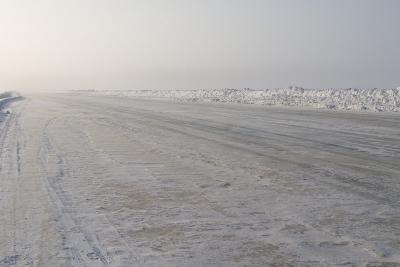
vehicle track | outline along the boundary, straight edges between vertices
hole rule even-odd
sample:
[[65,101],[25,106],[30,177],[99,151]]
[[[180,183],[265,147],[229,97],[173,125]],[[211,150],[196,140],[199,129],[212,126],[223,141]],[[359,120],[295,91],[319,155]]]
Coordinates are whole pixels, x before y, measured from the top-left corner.
[[0,266],[206,266],[316,266],[349,265],[358,266],[390,264],[395,267],[400,260],[400,249],[397,238],[400,233],[398,182],[399,138],[398,115],[343,113],[270,109],[231,105],[203,104],[180,104],[164,101],[138,100],[104,97],[91,98],[84,95],[47,94],[37,95],[14,105],[14,112],[0,136],[0,228]]

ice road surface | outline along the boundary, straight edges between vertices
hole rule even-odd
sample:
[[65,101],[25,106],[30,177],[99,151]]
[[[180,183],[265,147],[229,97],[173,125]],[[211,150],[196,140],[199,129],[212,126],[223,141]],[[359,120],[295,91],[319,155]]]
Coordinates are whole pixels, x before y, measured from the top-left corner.
[[12,105],[13,111],[3,123],[0,139],[0,266],[400,266],[400,114],[302,110],[243,105],[232,105],[209,103],[179,103],[155,100],[137,100],[118,97],[63,94],[28,96]]
[[339,110],[358,110],[400,112],[400,87],[393,89],[359,89],[355,88],[339,89],[306,89],[299,87],[291,87],[287,88],[281,88],[260,90],[246,89],[227,89],[205,90],[136,90],[126,91],[104,90],[88,90],[84,92],[95,95],[100,94],[107,95],[148,98],[171,99],[188,102],[223,102],[232,103],[298,107],[306,107],[322,109]]

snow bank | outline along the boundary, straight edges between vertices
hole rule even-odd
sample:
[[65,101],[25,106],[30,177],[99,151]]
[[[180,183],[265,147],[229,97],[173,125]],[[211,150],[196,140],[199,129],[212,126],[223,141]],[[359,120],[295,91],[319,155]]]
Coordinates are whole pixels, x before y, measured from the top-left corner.
[[400,112],[400,87],[393,89],[358,89],[354,88],[342,89],[306,89],[299,87],[290,87],[286,88],[257,90],[249,89],[230,89],[200,90],[137,90],[121,91],[105,90],[101,91],[93,90],[87,90],[86,93],[141,98],[173,99],[179,101],[206,102],[219,102],[249,104],[300,107],[306,107],[341,110],[363,110]]
[[4,92],[0,93],[0,99],[8,98],[12,98],[19,97],[18,93],[14,92]]
[[7,104],[8,103],[17,99],[21,98],[21,97],[18,93],[14,92],[2,92],[4,93],[0,93],[0,112],[1,114],[2,110]]

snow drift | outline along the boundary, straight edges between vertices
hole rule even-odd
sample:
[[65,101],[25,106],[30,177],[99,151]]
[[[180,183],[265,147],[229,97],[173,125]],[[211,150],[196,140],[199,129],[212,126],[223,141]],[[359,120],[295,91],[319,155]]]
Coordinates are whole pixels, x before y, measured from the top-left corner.
[[4,92],[0,93],[0,99],[10,98],[14,98],[19,96],[18,93],[14,92]]
[[21,97],[18,93],[14,92],[4,92],[0,93],[0,112],[1,114],[3,110],[7,105],[7,104],[11,102],[21,98]]
[[305,107],[340,110],[359,110],[400,112],[400,87],[393,89],[359,89],[355,88],[341,89],[306,89],[299,87],[257,90],[251,89],[219,89],[209,90],[205,89],[197,90],[131,90],[127,91],[101,90],[90,90],[84,91],[93,94],[100,94],[141,98],[173,99],[179,101],[206,102],[224,102],[229,103],[252,104],[280,106]]

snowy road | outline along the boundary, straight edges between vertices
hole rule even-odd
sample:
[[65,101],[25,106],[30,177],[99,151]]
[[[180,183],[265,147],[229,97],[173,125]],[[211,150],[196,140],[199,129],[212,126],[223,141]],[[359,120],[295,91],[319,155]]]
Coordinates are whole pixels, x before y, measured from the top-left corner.
[[[0,266],[286,266],[395,266],[400,260],[400,113],[354,113],[268,108],[243,105],[190,104],[99,96],[31,95],[13,105],[14,112],[3,124],[0,140]],[[394,265],[382,265],[383,261]]]

